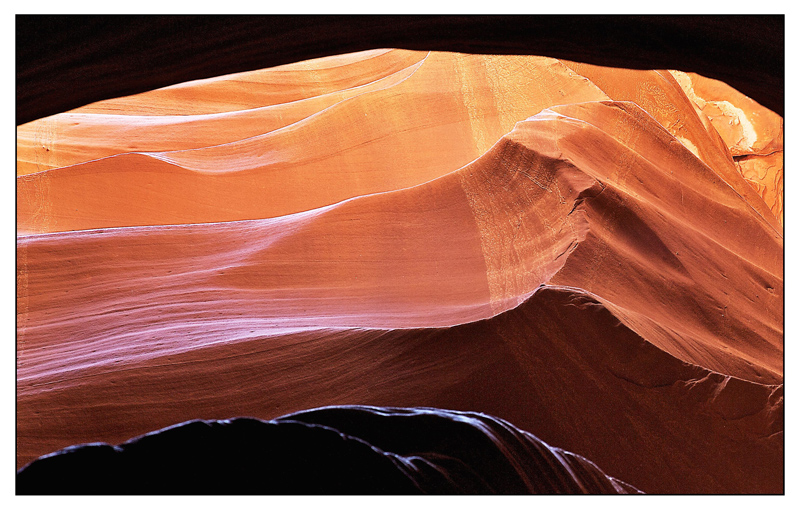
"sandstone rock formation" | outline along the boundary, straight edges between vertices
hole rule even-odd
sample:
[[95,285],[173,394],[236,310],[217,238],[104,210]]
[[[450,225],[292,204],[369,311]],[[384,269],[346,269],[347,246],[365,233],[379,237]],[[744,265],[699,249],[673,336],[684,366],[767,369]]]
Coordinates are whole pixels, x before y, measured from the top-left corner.
[[310,408],[334,405],[425,407],[488,413],[595,463],[605,474],[649,493],[774,493],[783,491],[783,327],[782,118],[722,83],[682,72],[614,69],[536,56],[495,56],[399,50],[373,50],[193,82],[97,103],[18,127],[17,360],[17,466],[73,444],[98,441],[113,444],[180,422],[247,416],[268,420]]
[[73,447],[35,461],[19,473],[18,489],[21,494],[404,494],[629,494],[641,491],[606,475],[587,459],[551,446],[504,421],[483,414],[426,409],[379,408],[356,406],[343,406],[309,410],[265,422],[251,418],[216,421],[191,421],[136,438],[117,446],[95,444]]
[[689,98],[711,122],[714,128],[723,139],[740,171],[750,185],[756,189],[775,215],[782,221],[783,217],[783,118],[722,82],[709,79],[694,73],[683,73],[679,71],[670,71],[679,82]]

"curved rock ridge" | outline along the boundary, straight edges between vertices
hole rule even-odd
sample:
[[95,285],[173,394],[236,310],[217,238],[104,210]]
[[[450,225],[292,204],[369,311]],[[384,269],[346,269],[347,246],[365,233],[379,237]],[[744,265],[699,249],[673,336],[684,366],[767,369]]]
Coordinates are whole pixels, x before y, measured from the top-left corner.
[[[608,99],[595,86],[554,59],[527,56],[519,57],[432,53],[426,56],[415,53],[407,72],[390,76],[394,81],[352,92],[352,96],[309,115],[314,105],[299,102],[242,113],[231,119],[222,115],[185,124],[184,117],[165,125],[161,117],[113,121],[123,132],[113,130],[104,116],[97,122],[93,116],[66,114],[38,121],[17,130],[23,147],[33,145],[34,151],[21,151],[22,167],[43,171],[18,177],[18,231],[36,233],[108,227],[216,222],[274,217],[330,205],[355,196],[395,190],[423,183],[454,171],[481,156],[518,122],[554,104]],[[196,149],[162,151],[166,141],[188,134],[175,148],[191,143]],[[237,123],[241,116],[252,118],[252,123]],[[191,129],[198,122],[208,127],[202,130]],[[158,101],[143,93],[141,101]],[[227,143],[201,145],[210,140]],[[62,166],[49,167],[47,160]],[[128,135],[135,125],[137,135]],[[131,142],[138,152],[129,152]],[[287,118],[300,119],[289,125]],[[169,129],[168,138],[159,134]],[[224,80],[234,86],[237,80]],[[313,72],[305,80],[313,81]]]
[[[702,111],[699,105],[708,106],[687,83],[686,74],[678,71],[653,70],[649,71],[607,68],[572,62],[562,62],[577,73],[588,78],[613,100],[634,102],[649,114],[696,156],[710,167],[753,206],[755,210],[777,229],[782,230],[779,212],[774,206],[776,188],[763,178],[755,178],[733,158],[740,155],[728,131],[734,120],[726,117],[724,123],[714,119],[708,109]],[[759,110],[757,114],[751,116],[756,124],[750,126],[749,132],[755,146],[760,147],[764,144],[782,144],[782,119],[774,113],[762,107],[733,89],[722,84],[726,88],[721,87],[709,95],[704,88],[699,90],[710,97],[730,99],[750,111]],[[693,73],[698,82],[704,84],[714,82]],[[764,191],[765,185],[771,189],[769,196]],[[782,187],[782,167],[778,173]],[[762,114],[764,121],[755,119]],[[745,176],[745,180],[739,179],[740,174]]]
[[533,118],[538,121],[522,123],[508,137],[552,156],[558,156],[594,178],[604,187],[601,195],[585,200],[580,208],[588,223],[587,234],[551,282],[584,289],[602,298],[620,319],[650,341],[679,358],[722,373],[756,381],[776,383],[783,377],[783,237],[726,179],[744,180],[737,174],[722,177],[704,164],[634,103],[608,102],[558,106]]
[[[546,58],[377,50],[180,85],[94,105],[19,127],[17,194],[17,467],[69,445],[98,441],[117,446],[132,437],[187,421],[191,434],[234,426],[211,422],[236,415],[271,421],[313,407],[364,405],[384,408],[348,408],[352,421],[331,410],[297,414],[325,421],[311,427],[299,417],[288,427],[351,448],[362,449],[358,470],[376,461],[398,492],[419,491],[408,473],[447,493],[470,485],[479,493],[528,491],[538,483],[519,475],[523,457],[567,459],[541,480],[550,490],[576,490],[578,480],[594,492],[633,488],[652,493],[781,493],[783,489],[783,337],[782,120],[723,84],[675,71],[627,71]],[[490,480],[446,456],[409,461],[414,445],[379,435],[388,423],[423,423],[430,436],[411,436],[420,445],[443,430],[436,423],[484,423],[470,411],[499,417],[482,428],[502,474]],[[528,436],[503,433],[506,421],[574,455],[526,443]],[[74,450],[115,456],[116,446]],[[357,431],[355,444],[332,431]],[[579,456],[597,463],[608,476],[591,470]]]
[[[782,147],[782,119],[728,87],[705,95],[729,98],[752,114],[744,119],[764,161],[736,150],[716,132],[726,124],[710,120],[696,104],[710,105],[685,84],[688,75],[676,72],[620,70],[533,56],[493,56],[397,50],[379,50],[342,56],[344,63],[326,59],[178,85],[106,102],[18,126],[18,229],[23,232],[46,232],[122,226],[216,222],[279,216],[332,204],[350,197],[408,187],[449,173],[480,156],[516,123],[552,105],[612,99],[636,102],[752,203],[759,212],[778,227],[783,174],[777,153],[764,153],[765,147]],[[747,180],[730,178],[743,172]]]
[[[357,80],[348,79],[353,66],[338,66],[331,69],[315,69],[310,62],[293,71],[277,68],[189,83],[128,97],[99,103],[17,127],[18,153],[17,175],[23,175],[86,162],[128,152],[176,151],[220,145],[264,134],[296,123],[354,96],[391,87],[410,77],[424,61],[427,53],[419,52],[387,50],[383,52],[365,52],[351,56],[362,68]],[[337,71],[341,77],[324,85],[319,75],[323,71]]]
[[424,408],[386,408],[359,406],[340,406],[305,411],[267,421],[248,418],[186,422],[138,437],[119,445],[93,444],[74,446],[40,458],[18,471],[17,486],[19,494],[620,494],[641,493],[636,488],[606,475],[588,459],[549,445],[501,419],[483,414]]
[[451,175],[408,189],[351,199],[337,205],[274,219],[216,224],[95,230],[20,237],[18,243],[18,380],[61,372],[61,365],[111,363],[107,350],[112,345],[121,359],[148,357],[289,328],[361,327],[394,328],[447,326],[482,319],[518,305],[540,285],[549,281],[588,290],[604,299],[626,325],[677,357],[728,375],[769,383],[779,382],[782,374],[782,238],[732,187],[632,103],[595,102],[551,108],[520,124],[482,157]]
[[248,416],[269,419],[309,408],[358,402],[369,405],[480,410],[510,422],[549,443],[592,460],[608,474],[649,493],[781,493],[783,489],[783,386],[758,384],[719,374],[681,361],[650,344],[624,325],[596,298],[577,289],[544,286],[520,306],[492,318],[449,328],[376,330],[372,329],[334,329],[299,331],[271,337],[260,335],[165,355],[151,360],[120,359],[112,366],[95,365],[61,373],[58,378],[20,381],[18,401],[18,467],[48,453],[73,444],[96,441],[118,444],[136,435],[187,420]]
[[364,86],[408,68],[421,61],[428,52],[392,49],[376,49],[309,60],[257,70],[186,82],[133,95],[98,101],[71,111],[78,113],[147,116],[175,116],[202,115],[232,112],[297,102]]
[[783,223],[783,118],[722,82],[704,77],[694,73],[683,73],[679,71],[670,71],[679,82],[686,94],[701,112],[706,116],[725,142],[740,172],[748,182],[760,195],[776,217]]

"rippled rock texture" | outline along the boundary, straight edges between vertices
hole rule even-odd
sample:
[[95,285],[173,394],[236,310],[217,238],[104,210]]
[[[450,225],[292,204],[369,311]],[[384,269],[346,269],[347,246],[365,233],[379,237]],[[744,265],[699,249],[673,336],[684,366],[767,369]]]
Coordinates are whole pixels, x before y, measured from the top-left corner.
[[[657,493],[778,493],[783,491],[783,339],[782,118],[723,83],[680,71],[614,69],[544,57],[479,55],[383,49],[338,56],[188,83],[97,103],[18,126],[17,205],[17,467],[67,446],[98,441],[113,444],[177,423],[204,419],[117,447],[94,447],[47,459],[110,456],[187,431],[187,437],[244,427],[251,432],[292,429],[279,424],[306,416],[398,455],[387,467],[388,492],[596,492],[636,489]],[[441,431],[436,423],[466,423],[485,434],[513,433],[515,447],[489,440],[492,459],[515,466],[509,477],[463,471],[445,485],[435,469],[411,485],[405,456],[421,451],[383,435],[395,423],[407,424],[422,444]],[[295,414],[304,409],[350,405],[453,409],[493,415],[352,408]],[[379,492],[328,480],[293,492]],[[328,450],[302,434],[290,436],[296,448],[322,456]],[[565,463],[510,461],[520,449]],[[215,422],[237,416],[279,421]],[[576,455],[548,447],[529,434]]]

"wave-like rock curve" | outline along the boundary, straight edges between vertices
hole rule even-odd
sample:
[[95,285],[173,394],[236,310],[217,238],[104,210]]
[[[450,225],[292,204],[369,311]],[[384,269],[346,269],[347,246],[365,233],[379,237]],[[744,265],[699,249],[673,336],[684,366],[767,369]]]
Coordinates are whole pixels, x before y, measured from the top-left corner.
[[[309,408],[347,404],[477,410],[509,421],[550,443],[597,462],[604,471],[647,492],[775,493],[783,491],[783,235],[771,197],[782,169],[770,165],[762,183],[748,179],[747,164],[759,176],[782,145],[781,120],[757,121],[758,108],[737,96],[717,115],[719,89],[705,89],[702,80],[675,72],[615,70],[543,58],[376,51],[124,98],[19,128],[22,166],[42,162],[48,169],[18,176],[17,307],[17,466],[72,444],[100,441],[116,445],[136,435],[190,420],[251,416],[267,420]],[[135,152],[126,150],[126,115],[102,110],[148,106],[166,110],[133,112]],[[317,74],[327,77],[319,87],[288,89],[284,80]],[[194,89],[204,100],[183,120],[173,112]],[[717,127],[732,111],[746,128],[723,133]],[[177,149],[163,133],[198,133]],[[266,87],[234,105],[241,84]]]
[[156,428],[201,417],[219,419],[231,416],[273,417],[325,405],[345,405],[354,401],[381,406],[419,406],[466,410],[477,409],[509,421],[549,443],[589,458],[610,474],[646,492],[722,492],[782,492],[783,388],[744,381],[682,362],[652,345],[618,321],[596,298],[574,289],[545,286],[520,306],[490,319],[448,328],[379,330],[369,329],[336,329],[289,332],[277,337],[254,336],[246,340],[219,343],[138,362],[130,358],[108,367],[96,366],[63,373],[40,388],[36,379],[22,383],[18,406],[18,460],[23,465],[43,454],[78,443],[100,440],[114,444]]
[[250,417],[222,420],[190,421],[132,439],[120,445],[94,444],[74,446],[38,459],[17,473],[17,489],[20,494],[540,494],[618,494],[639,493],[634,487],[608,476],[586,458],[553,447],[501,419],[483,414],[424,408],[382,408],[358,406],[340,406],[303,411],[264,422]]

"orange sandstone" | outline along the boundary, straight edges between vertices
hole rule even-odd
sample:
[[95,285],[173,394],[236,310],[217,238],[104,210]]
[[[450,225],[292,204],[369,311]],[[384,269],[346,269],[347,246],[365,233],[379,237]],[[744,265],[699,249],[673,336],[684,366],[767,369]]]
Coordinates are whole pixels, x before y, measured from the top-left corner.
[[[493,413],[555,445],[593,459],[607,473],[650,492],[778,492],[782,491],[783,240],[780,218],[782,121],[701,77],[674,72],[607,69],[546,58],[378,50],[190,83],[98,104],[19,126],[17,287],[18,466],[58,448],[87,441],[117,442],[182,420],[247,415],[267,419],[303,408],[334,404],[431,406]],[[733,109],[711,110],[725,100],[743,113],[756,135],[745,144],[719,125]]]

